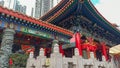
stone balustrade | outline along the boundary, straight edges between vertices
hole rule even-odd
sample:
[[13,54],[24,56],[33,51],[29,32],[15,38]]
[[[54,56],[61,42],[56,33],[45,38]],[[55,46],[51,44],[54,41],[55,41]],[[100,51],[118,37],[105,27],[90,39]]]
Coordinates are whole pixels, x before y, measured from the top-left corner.
[[40,51],[40,55],[36,58],[37,59],[33,58],[33,54],[31,51],[30,56],[28,59],[26,68],[116,68],[113,61],[110,62],[106,61],[104,56],[102,57],[103,61],[99,61],[95,59],[97,58],[95,58],[93,53],[91,51],[90,56],[90,57],[89,59],[85,59],[80,56],[79,55],[77,47],[74,52],[75,52],[75,55],[71,58],[63,57],[62,54],[59,53],[59,51],[58,46],[56,41],[53,42],[55,42],[54,44],[53,53],[52,53],[50,58],[46,58],[46,56],[44,56],[44,52],[42,48]]

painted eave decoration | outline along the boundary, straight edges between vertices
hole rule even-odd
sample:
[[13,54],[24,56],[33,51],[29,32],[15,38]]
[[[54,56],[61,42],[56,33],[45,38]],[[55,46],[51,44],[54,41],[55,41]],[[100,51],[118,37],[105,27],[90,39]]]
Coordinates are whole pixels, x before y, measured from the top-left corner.
[[33,22],[31,23],[36,24],[47,28],[57,32],[63,33],[65,35],[72,36],[73,34],[73,32],[62,28],[57,26],[44,21],[33,18],[26,15],[22,14],[18,12],[16,12],[12,10],[6,9],[8,8],[2,8],[4,7],[0,6],[0,14],[5,14],[10,16],[13,17],[20,19],[25,20],[29,22]]

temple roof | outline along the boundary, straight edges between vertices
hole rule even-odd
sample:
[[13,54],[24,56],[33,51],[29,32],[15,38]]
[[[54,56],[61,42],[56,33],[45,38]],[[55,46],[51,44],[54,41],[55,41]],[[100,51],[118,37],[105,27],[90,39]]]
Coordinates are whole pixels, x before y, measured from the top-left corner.
[[73,34],[73,32],[69,30],[67,30],[58,26],[52,24],[44,21],[33,18],[26,15],[22,14],[18,12],[16,12],[12,10],[6,9],[8,8],[2,8],[4,7],[0,6],[0,14],[5,14],[10,16],[13,17],[20,19],[25,20],[34,24],[36,24],[44,27],[52,30],[58,32],[63,33],[65,35],[72,36]]
[[58,26],[62,27],[66,29],[70,29],[71,26],[75,24],[76,24],[75,21],[72,25],[70,21],[70,20],[77,21],[77,19],[81,19],[79,20],[83,19],[89,23],[82,22],[77,23],[78,24],[82,25],[81,26],[85,25],[85,29],[86,27],[88,31],[99,35],[99,36],[103,37],[109,41],[110,43],[118,44],[120,43],[119,39],[120,41],[120,31],[116,28],[101,15],[96,9],[93,5],[90,0],[62,0],[59,4],[52,9],[39,19],[45,21],[46,21]]

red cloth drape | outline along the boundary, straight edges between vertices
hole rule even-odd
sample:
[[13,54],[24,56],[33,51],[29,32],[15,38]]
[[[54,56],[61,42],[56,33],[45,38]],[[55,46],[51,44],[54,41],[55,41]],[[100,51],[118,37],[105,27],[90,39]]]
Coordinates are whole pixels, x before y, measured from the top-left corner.
[[85,49],[89,50],[87,51],[91,51],[95,52],[97,48],[97,46],[94,46],[89,43],[85,43],[85,45],[84,43],[82,48]]
[[80,40],[81,36],[79,32],[76,32],[75,37],[76,49],[77,47],[79,51],[79,55],[82,56],[82,52],[81,39]]

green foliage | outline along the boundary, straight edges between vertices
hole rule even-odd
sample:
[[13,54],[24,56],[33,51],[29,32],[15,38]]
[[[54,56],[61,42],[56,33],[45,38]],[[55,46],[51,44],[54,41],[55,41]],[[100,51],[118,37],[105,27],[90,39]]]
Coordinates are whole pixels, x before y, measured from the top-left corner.
[[15,53],[11,55],[11,57],[13,61],[13,63],[12,68],[25,68],[26,66],[28,55],[27,54],[23,54]]

